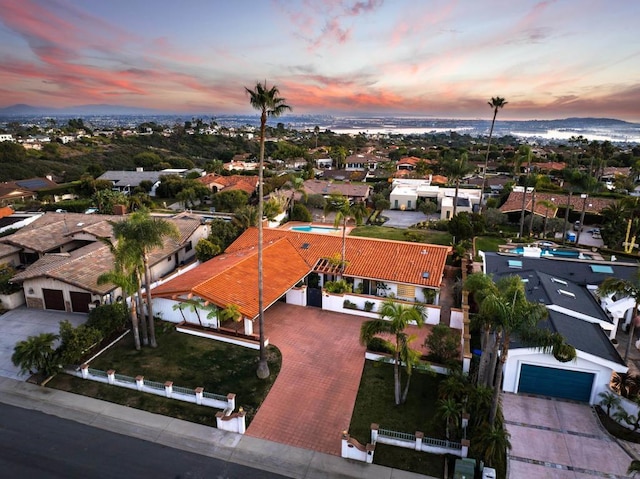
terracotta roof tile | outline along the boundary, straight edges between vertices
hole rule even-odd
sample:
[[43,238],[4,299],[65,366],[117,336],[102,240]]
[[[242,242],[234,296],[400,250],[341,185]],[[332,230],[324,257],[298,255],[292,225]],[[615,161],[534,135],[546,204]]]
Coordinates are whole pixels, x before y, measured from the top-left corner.
[[[569,199],[569,195],[561,194],[536,192],[535,197],[535,209],[534,213],[541,216],[548,214],[549,217],[554,217],[557,211],[549,208],[548,213],[545,205],[540,202],[544,200],[554,203],[561,208],[566,208]],[[611,198],[604,198],[590,197],[586,200],[586,207],[585,212],[592,214],[601,214],[602,210],[616,202],[616,200]],[[523,192],[512,192],[511,192],[507,200],[499,209],[505,213],[522,211]],[[579,193],[571,195],[569,205],[575,211],[582,211],[585,201]],[[531,206],[532,194],[527,192],[525,199],[525,211],[531,211]]]

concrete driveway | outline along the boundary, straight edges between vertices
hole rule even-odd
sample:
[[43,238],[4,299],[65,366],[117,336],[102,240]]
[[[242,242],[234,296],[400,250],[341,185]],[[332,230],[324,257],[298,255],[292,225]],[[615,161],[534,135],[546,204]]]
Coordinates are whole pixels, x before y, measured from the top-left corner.
[[421,212],[417,211],[384,210],[381,215],[389,219],[384,224],[384,226],[400,228],[407,228],[420,222],[428,220],[428,216]]
[[510,478],[540,479],[545,478],[572,479],[584,479],[596,477],[626,477],[626,470],[632,459],[618,443],[604,431],[596,417],[595,413],[589,405],[547,398],[503,393],[502,402],[506,426],[511,436],[512,448],[509,455]]
[[35,336],[45,332],[59,333],[59,322],[68,319],[75,327],[85,322],[87,318],[87,314],[29,309],[23,307],[9,311],[0,316],[0,376],[15,379],[27,379],[25,375],[20,375],[19,368],[13,365],[11,359],[16,343],[26,339],[30,336]]

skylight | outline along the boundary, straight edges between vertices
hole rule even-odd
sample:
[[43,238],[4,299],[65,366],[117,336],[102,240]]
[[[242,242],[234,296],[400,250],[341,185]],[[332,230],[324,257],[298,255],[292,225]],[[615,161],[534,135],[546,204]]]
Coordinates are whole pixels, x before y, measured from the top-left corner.
[[574,298],[576,297],[574,293],[562,289],[558,289],[557,292],[562,295],[565,296],[572,298]]
[[552,282],[564,285],[568,285],[567,281],[553,277],[551,279]]
[[611,266],[607,265],[601,265],[591,264],[590,267],[593,273],[613,274],[613,269]]
[[430,277],[430,273],[428,272],[423,272],[422,274],[422,278],[427,279]]
[[521,269],[522,267],[522,261],[518,260],[508,260],[508,264],[509,268],[517,268]]
[[304,243],[301,245],[301,249],[306,249],[304,250],[308,249],[310,245],[308,244],[310,243]]

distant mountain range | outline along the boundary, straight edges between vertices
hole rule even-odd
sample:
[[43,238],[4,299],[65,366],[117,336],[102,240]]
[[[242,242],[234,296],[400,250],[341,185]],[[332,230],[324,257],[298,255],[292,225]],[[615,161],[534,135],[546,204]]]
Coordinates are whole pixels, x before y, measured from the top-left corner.
[[62,108],[57,108],[38,106],[34,106],[26,104],[16,104],[4,108],[0,108],[0,117],[46,116],[54,116],[59,115],[63,116],[82,115],[142,115],[147,114],[151,115],[168,114],[168,112],[149,108],[139,108],[126,106],[102,104],[94,104],[80,105]]

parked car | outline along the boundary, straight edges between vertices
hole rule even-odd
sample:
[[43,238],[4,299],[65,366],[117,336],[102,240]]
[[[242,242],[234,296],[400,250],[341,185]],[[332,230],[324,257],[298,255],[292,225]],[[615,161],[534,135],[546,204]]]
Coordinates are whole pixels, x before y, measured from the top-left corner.
[[576,231],[581,231],[581,223],[579,220],[575,222],[573,228]]

